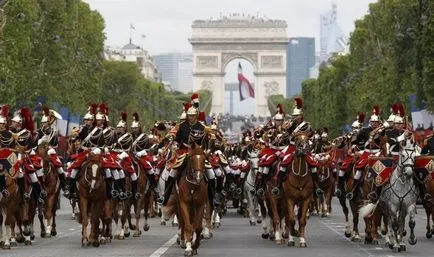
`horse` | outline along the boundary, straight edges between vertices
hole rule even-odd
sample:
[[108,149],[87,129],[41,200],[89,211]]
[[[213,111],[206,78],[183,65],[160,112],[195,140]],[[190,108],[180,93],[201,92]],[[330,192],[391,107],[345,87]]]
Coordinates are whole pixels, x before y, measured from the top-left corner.
[[[417,156],[415,162],[415,174],[414,178],[421,184],[425,186],[427,193],[433,196],[434,194],[434,156]],[[427,219],[426,230],[426,238],[431,239],[434,232],[434,225],[431,225],[431,218],[434,224],[434,205],[431,200],[431,202],[424,202],[424,207],[426,214]]]
[[[70,136],[68,139],[67,151],[66,153],[69,159],[73,156],[78,153],[78,151],[80,148],[80,144],[78,140],[73,136]],[[78,211],[77,208],[77,200],[75,197],[71,197],[70,202],[72,210],[72,219],[75,219],[79,218],[77,216]],[[64,174],[67,176],[71,174],[69,173]]]
[[325,193],[318,196],[319,197],[314,197],[316,201],[316,206],[319,214],[323,217],[328,217],[331,212],[331,203],[333,195],[335,188],[335,178],[334,174],[336,174],[336,149],[332,148],[323,158],[318,161],[319,165],[318,170],[318,177],[319,181],[318,185],[320,189]]
[[43,207],[43,211],[38,211],[38,217],[40,221],[41,231],[41,238],[49,237],[57,235],[56,228],[55,215],[56,217],[57,204],[59,197],[60,192],[59,187],[59,179],[56,170],[54,166],[50,160],[50,157],[47,153],[49,146],[48,142],[44,142],[37,147],[36,153],[42,158],[43,162],[44,175],[43,180],[44,187],[47,194]]
[[[166,168],[162,171],[162,173],[159,178],[158,185],[159,190],[160,194],[159,197],[163,197],[163,196],[165,189],[165,184],[169,175],[168,164],[166,164]],[[167,217],[165,215],[161,215],[160,225],[164,226],[166,225],[166,221],[172,217],[173,215],[172,225],[173,227],[177,227],[179,225],[178,220],[178,218],[176,214],[174,214]],[[161,205],[160,208],[162,209]]]
[[250,224],[252,226],[256,225],[256,223],[262,223],[261,212],[257,220],[256,215],[256,210],[258,206],[258,201],[255,195],[256,174],[258,170],[258,165],[259,159],[258,157],[259,151],[250,145],[248,148],[247,153],[250,164],[250,168],[243,186],[244,199],[248,201]]
[[307,247],[305,236],[305,229],[309,205],[313,198],[313,180],[310,175],[308,165],[306,161],[306,155],[309,150],[309,139],[307,135],[303,133],[296,133],[295,137],[296,154],[288,171],[288,175],[285,182],[283,182],[283,197],[286,201],[287,207],[287,225],[289,229],[289,233],[288,246],[294,246],[295,244],[294,237],[296,234],[295,228],[296,218],[294,209],[297,204],[299,208],[297,217],[299,225],[299,229],[300,247]]
[[[97,247],[101,244],[98,240],[100,232],[99,228],[100,220],[104,219],[105,209],[104,209],[107,198],[106,193],[106,189],[103,171],[101,167],[101,155],[90,152],[87,160],[83,163],[78,181],[79,185],[78,191],[79,195],[79,206],[81,218],[82,230],[82,237],[81,242],[83,247],[90,245]],[[87,228],[89,221],[89,215],[91,220],[91,228],[89,238],[87,232]]]
[[[204,150],[194,143],[186,164],[186,166],[182,174],[177,186],[179,193],[179,212],[182,217],[183,224],[182,231],[186,244],[186,248],[184,254],[186,256],[193,256],[191,255],[196,254],[200,244],[202,228],[202,223],[204,215],[204,211],[207,201],[209,201],[208,196],[208,185],[205,179],[205,164],[206,156]],[[196,238],[192,246],[193,232],[195,233]]]
[[[21,196],[19,193],[18,186],[16,181],[16,177],[19,172],[9,173],[9,171],[4,174],[6,182],[6,188],[10,194],[7,196],[3,196],[0,192],[0,246],[4,249],[10,249],[12,244],[11,239],[16,237],[13,237],[16,219],[16,214],[19,209],[21,200]],[[13,155],[16,162],[16,154],[8,149],[2,149],[2,156],[5,151],[10,151],[9,156]]]
[[[417,154],[416,145],[414,139],[410,137],[401,142],[398,162],[397,166],[392,173],[389,183],[384,186],[378,203],[385,214],[389,228],[389,233],[386,237],[386,244],[395,252],[405,251],[406,247],[402,240],[405,233],[405,220],[407,215],[409,215],[409,219],[410,235],[408,241],[410,245],[415,245],[417,240],[414,234],[416,207],[416,202],[419,195],[419,190],[413,178],[413,169],[415,162],[415,158]],[[376,209],[377,205],[371,203],[365,206],[360,209],[360,215],[366,217]]]

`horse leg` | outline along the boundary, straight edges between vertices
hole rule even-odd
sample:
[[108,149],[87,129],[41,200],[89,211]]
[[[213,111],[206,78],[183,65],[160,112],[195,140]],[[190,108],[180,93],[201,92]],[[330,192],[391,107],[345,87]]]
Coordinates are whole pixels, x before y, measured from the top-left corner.
[[45,236],[47,237],[51,237],[52,225],[53,219],[52,221],[53,214],[53,209],[57,208],[56,207],[56,199],[57,199],[56,195],[50,195],[46,200],[46,202],[44,210],[44,224],[46,224]]
[[52,227],[51,234],[52,236],[56,236],[57,235],[56,224],[56,216],[57,208],[53,208],[52,211],[53,209],[52,216]]
[[13,217],[11,217],[10,213],[9,208],[2,208],[2,214],[4,221],[3,243],[3,249],[10,249],[11,247],[10,241],[11,235],[11,225]]
[[294,202],[292,199],[288,198],[287,201],[287,216],[286,220],[287,220],[286,225],[289,231],[288,236],[288,246],[295,246],[295,243],[294,238],[296,234],[295,231],[295,222],[296,222],[295,218],[295,214],[294,210],[295,206]]
[[300,247],[305,247],[307,246],[305,238],[305,229],[307,222],[307,214],[310,200],[305,200],[302,204],[302,205],[299,211],[300,211],[301,216],[299,218],[299,233],[300,243]]
[[135,227],[135,231],[133,235],[133,237],[139,237],[141,234],[140,225],[141,211],[143,207],[143,199],[141,198],[137,199],[134,206],[135,218],[136,223]]
[[247,186],[246,187],[248,188],[245,188],[245,196],[248,201],[249,211],[250,221],[249,221],[251,226],[257,225],[256,224],[256,207],[254,199],[254,197]]
[[[200,244],[202,229],[203,229],[202,225],[202,221],[204,214],[205,205],[201,205],[203,206],[196,207],[194,211],[194,217],[193,228],[195,232],[196,236],[194,243],[192,247],[193,251],[194,252],[192,253],[197,255],[197,249],[199,248]],[[208,213],[212,213],[212,209],[210,207]],[[210,220],[209,218],[209,224],[207,225],[210,225]],[[211,217],[211,215],[208,216]]]
[[342,197],[339,197],[338,199],[343,211],[345,219],[345,237],[349,238],[351,235],[351,226],[349,223],[349,210],[346,203],[346,198]]
[[89,242],[89,239],[87,233],[87,228],[89,220],[88,213],[88,199],[82,197],[79,202],[79,206],[81,218],[82,230],[82,240],[81,238],[82,247],[86,247]]
[[425,210],[427,219],[426,230],[427,230],[426,234],[426,238],[430,239],[431,237],[432,239],[432,231],[433,233],[431,226],[431,207],[429,206],[425,206]]
[[144,211],[144,222],[143,229],[145,232],[149,230],[150,229],[150,225],[148,223],[149,214],[149,210],[150,206],[152,203],[150,202],[151,200],[150,192],[149,192],[145,194],[144,199],[143,207]]
[[[409,244],[411,245],[415,245],[417,242],[417,240],[414,233],[415,223],[416,225],[415,218],[416,211],[416,207],[414,204],[410,206],[408,211],[409,215],[409,221],[410,235],[408,239]],[[404,221],[405,223],[405,220]]]
[[[186,256],[191,256],[193,255],[192,242],[191,243],[192,237],[193,227],[191,223],[189,207],[185,203],[180,200],[180,214],[182,215],[184,226],[183,230],[184,229],[183,233],[184,235],[184,239],[186,243],[186,248],[184,254]],[[202,218],[198,221],[202,222]]]
[[264,218],[263,223],[262,221],[262,226],[263,232],[261,236],[263,239],[267,239],[269,237],[268,228],[268,224],[269,224],[268,220],[269,218],[267,214],[267,210],[265,206],[264,202],[261,198],[261,200],[258,200],[258,203],[260,208],[260,212],[261,214]]
[[351,237],[351,241],[355,242],[359,242],[361,241],[361,237],[360,237],[358,228],[359,216],[358,207],[356,202],[352,201],[350,201],[351,208],[353,219],[353,232]]
[[277,205],[278,204],[276,199],[272,198],[270,200],[271,204],[271,208],[273,227],[275,234],[275,241],[277,245],[283,244],[284,240],[282,237],[281,223],[280,220],[279,211]]

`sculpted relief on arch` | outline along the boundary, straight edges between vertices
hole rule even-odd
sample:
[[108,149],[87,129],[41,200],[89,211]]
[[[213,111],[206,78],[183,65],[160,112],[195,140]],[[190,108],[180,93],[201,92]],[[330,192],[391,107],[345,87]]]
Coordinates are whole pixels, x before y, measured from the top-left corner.
[[279,89],[279,83],[273,80],[274,81],[267,81],[264,83],[265,93],[265,97],[267,98],[272,95],[276,95],[280,94]]
[[224,71],[225,68],[227,64],[231,61],[236,58],[243,58],[251,62],[252,66],[257,69],[258,65],[258,53],[254,52],[249,52],[245,53],[241,52],[225,52],[221,54],[222,62],[222,70]]

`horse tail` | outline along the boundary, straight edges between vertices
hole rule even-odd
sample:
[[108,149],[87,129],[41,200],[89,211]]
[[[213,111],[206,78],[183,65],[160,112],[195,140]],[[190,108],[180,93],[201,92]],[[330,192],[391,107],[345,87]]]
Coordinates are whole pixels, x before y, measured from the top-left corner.
[[359,209],[359,215],[364,218],[365,218],[372,215],[376,208],[378,204],[378,202],[376,203],[370,203],[364,206]]

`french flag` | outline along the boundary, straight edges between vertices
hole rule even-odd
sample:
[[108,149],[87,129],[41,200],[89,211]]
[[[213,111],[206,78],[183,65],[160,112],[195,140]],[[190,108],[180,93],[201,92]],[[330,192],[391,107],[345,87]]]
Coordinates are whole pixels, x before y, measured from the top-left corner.
[[238,75],[239,87],[240,97],[240,101],[242,101],[249,97],[254,98],[255,94],[254,93],[254,89],[248,79],[244,77],[241,64],[239,62],[238,69]]

